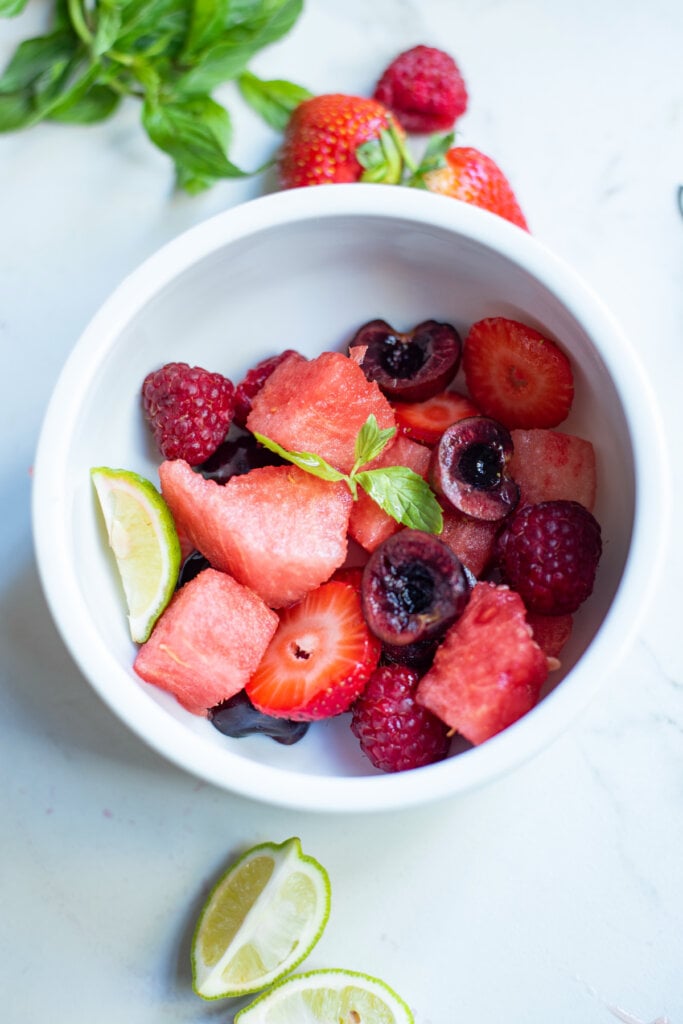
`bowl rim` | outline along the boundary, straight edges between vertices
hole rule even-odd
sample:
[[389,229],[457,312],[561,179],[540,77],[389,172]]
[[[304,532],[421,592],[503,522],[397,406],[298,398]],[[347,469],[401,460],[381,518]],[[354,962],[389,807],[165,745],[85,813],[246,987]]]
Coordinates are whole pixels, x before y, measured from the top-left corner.
[[[535,757],[568,727],[625,654],[623,636],[634,637],[643,619],[662,564],[669,527],[671,498],[663,425],[653,391],[635,351],[603,303],[577,273],[538,239],[491,213],[444,196],[392,186],[357,184],[295,189],[259,197],[216,214],[174,237],[124,278],[91,318],[64,364],[46,409],[37,445],[32,492],[32,528],[39,575],[48,606],[64,642],[85,678],[109,707],[141,739],[169,761],[217,787],[275,806],[323,812],[378,811],[408,807],[472,789]],[[525,717],[483,745],[436,764],[408,772],[347,777],[307,774],[246,759],[228,749],[217,750],[160,708],[150,715],[148,697],[141,691],[120,691],[107,669],[122,670],[90,623],[78,615],[87,610],[67,556],[64,480],[70,440],[79,406],[70,399],[76,388],[84,392],[113,340],[153,296],[200,259],[253,233],[294,223],[336,217],[369,217],[400,221],[454,233],[495,251],[536,278],[559,299],[590,336],[608,340],[599,350],[619,394],[637,469],[636,505],[630,546],[622,576],[608,612],[590,646],[590,671],[585,654],[566,677],[573,685],[560,685]]]

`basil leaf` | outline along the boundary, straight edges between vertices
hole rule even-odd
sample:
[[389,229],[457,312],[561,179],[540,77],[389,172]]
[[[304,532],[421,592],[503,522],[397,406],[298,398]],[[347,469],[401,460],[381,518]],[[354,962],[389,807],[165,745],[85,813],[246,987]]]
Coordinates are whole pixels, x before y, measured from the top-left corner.
[[402,525],[432,533],[441,533],[443,526],[443,518],[441,509],[435,496],[425,481],[416,473],[407,467],[394,466],[357,473],[355,477],[357,484],[388,514]]
[[244,99],[264,120],[268,125],[278,131],[284,130],[294,109],[302,102],[312,96],[308,90],[294,83],[284,80],[262,80],[247,70],[238,78],[238,85]]
[[376,417],[371,413],[357,435],[355,443],[355,452],[356,468],[372,461],[379,456],[389,442],[396,435],[396,427],[380,429]]
[[330,465],[320,456],[314,453],[306,452],[292,452],[283,448],[274,441],[258,433],[254,433],[256,440],[266,448],[309,473],[315,476],[328,481],[348,481],[348,477]]
[[41,118],[35,112],[34,105],[29,94],[25,91],[0,94],[0,133],[12,131],[27,127]]
[[266,0],[259,5],[260,17],[226,30],[218,41],[197,55],[195,66],[179,76],[175,86],[184,93],[208,93],[224,82],[234,79],[244,71],[249,61],[256,52],[280,38],[288,31],[297,19],[303,7],[303,0]]
[[200,177],[227,178],[244,177],[249,175],[227,159],[223,140],[228,136],[230,123],[228,112],[208,96],[196,96],[161,104],[146,100],[143,106],[143,124],[152,142],[171,156],[178,166]]
[[193,0],[190,27],[180,56],[181,62],[188,63],[197,55],[218,41],[225,30],[228,13],[232,5],[229,0]]
[[0,78],[0,93],[15,93],[30,86],[44,75],[54,76],[56,69],[62,71],[81,45],[72,33],[61,30],[51,34],[26,40],[18,46]]
[[97,22],[92,47],[93,56],[98,57],[105,53],[114,45],[121,31],[122,23],[122,0],[101,0],[96,8],[97,14]]
[[88,124],[102,121],[111,116],[118,106],[121,98],[114,90],[103,84],[95,84],[91,86],[73,90],[60,102],[49,111],[49,118],[62,123],[81,124]]
[[191,10],[187,0],[127,0],[121,11],[121,29],[116,41],[116,50],[134,56],[162,56],[168,60],[175,58],[180,54],[190,26]]
[[0,0],[0,17],[13,17],[22,12],[28,0]]

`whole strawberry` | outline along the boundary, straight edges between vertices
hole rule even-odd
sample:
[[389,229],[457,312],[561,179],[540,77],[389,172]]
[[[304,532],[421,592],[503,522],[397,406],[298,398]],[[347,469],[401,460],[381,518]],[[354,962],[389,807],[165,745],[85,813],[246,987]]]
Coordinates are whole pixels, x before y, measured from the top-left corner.
[[394,184],[400,182],[403,166],[400,145],[400,134],[385,107],[374,99],[338,94],[323,94],[304,101],[294,111],[286,127],[278,161],[278,178],[282,188],[363,181],[383,182]]
[[212,373],[202,368],[174,362],[165,365],[145,378],[142,388],[143,409],[162,455],[167,459],[183,459],[191,465],[198,465],[210,456],[224,440],[233,419],[235,403],[235,390],[231,381],[217,373]]
[[450,55],[436,48],[420,45],[398,55],[384,71],[375,89],[374,98],[390,109],[405,131],[415,133],[426,133],[450,129],[467,108],[468,97],[465,84],[459,69]]
[[530,230],[509,182],[498,165],[491,158],[473,147],[450,147],[434,169],[419,169],[412,182],[430,191],[454,198],[493,212],[525,230]]
[[363,692],[352,707],[351,729],[359,740],[362,749],[374,766],[386,772],[394,772],[417,768],[441,760],[447,755],[450,742],[448,726],[415,700],[419,677],[415,671],[402,665],[388,665],[379,668],[372,674]]

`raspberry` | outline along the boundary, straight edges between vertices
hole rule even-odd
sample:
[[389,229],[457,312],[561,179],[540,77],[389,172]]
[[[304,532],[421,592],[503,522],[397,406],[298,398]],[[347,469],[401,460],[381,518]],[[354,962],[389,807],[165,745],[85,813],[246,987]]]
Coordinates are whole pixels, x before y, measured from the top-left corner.
[[505,580],[522,598],[530,611],[548,615],[572,614],[592,592],[598,563],[602,552],[601,529],[593,515],[582,505],[575,501],[555,500],[524,506],[510,518],[497,540],[497,558]]
[[198,465],[212,454],[223,441],[232,422],[235,402],[233,382],[217,373],[212,373],[199,367],[191,367],[185,363],[169,363],[146,377],[142,385],[143,408],[160,450],[166,459],[183,459],[191,465]]
[[424,133],[449,129],[466,110],[468,98],[465,84],[456,64],[448,54],[438,49],[426,46],[418,46],[400,54],[384,71],[375,89],[374,98],[391,111],[407,132]]
[[239,426],[244,427],[252,405],[252,399],[261,389],[268,378],[281,362],[290,355],[294,354],[294,350],[288,349],[281,353],[263,360],[250,369],[242,381],[235,388],[235,405],[234,422]]
[[393,772],[413,769],[441,760],[446,756],[449,746],[448,726],[415,701],[415,693],[419,679],[418,673],[406,667],[391,665],[378,668],[371,676],[363,692],[352,707],[351,729],[359,740],[362,749],[374,766],[386,772]]

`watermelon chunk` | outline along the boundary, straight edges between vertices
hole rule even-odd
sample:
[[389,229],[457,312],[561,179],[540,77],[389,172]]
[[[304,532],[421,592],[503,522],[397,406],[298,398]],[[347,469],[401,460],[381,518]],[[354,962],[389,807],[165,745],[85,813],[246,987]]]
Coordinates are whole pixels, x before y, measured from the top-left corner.
[[575,500],[592,512],[596,496],[596,463],[593,445],[589,441],[574,435],[547,429],[515,429],[511,431],[514,450],[509,466],[510,474],[520,487],[520,505],[537,503],[548,500]]
[[480,577],[487,567],[493,555],[495,540],[501,523],[484,520],[477,520],[452,508],[442,508],[443,516],[443,529],[441,538],[455,553],[474,576]]
[[149,639],[139,648],[134,665],[135,672],[144,680],[169,692],[189,711],[198,715],[206,715],[208,709],[231,697],[243,688],[257,667],[277,628],[278,616],[256,595],[228,575],[210,568],[203,571],[178,591],[157,622]]
[[356,436],[370,414],[374,414],[381,429],[395,427],[394,411],[376,383],[368,381],[358,363],[340,352],[326,352],[312,360],[291,356],[273,372],[253,401],[247,424],[249,430],[266,436],[287,450],[315,452],[340,471],[348,473],[354,465]]
[[229,573],[257,594],[272,608],[287,606],[327,580],[346,558],[348,522],[352,499],[346,484],[323,481],[291,465],[259,468],[232,478],[223,486],[196,473],[182,460],[163,462],[159,470],[162,492],[179,527],[214,568]]
[[[359,489],[358,500],[354,502],[349,521],[349,535],[367,551],[371,552],[383,541],[401,528],[400,524],[385,512],[363,491]],[[430,449],[400,435],[390,447],[384,449],[378,457],[365,468],[372,469],[390,466],[404,466],[413,470],[424,479],[426,479],[430,458]]]
[[518,594],[506,587],[480,582],[475,585],[463,614],[450,629],[435,655],[433,664],[418,685],[417,700],[476,746],[492,737],[516,721],[535,706],[548,673],[546,656],[532,637],[531,629],[527,624],[524,604]]

